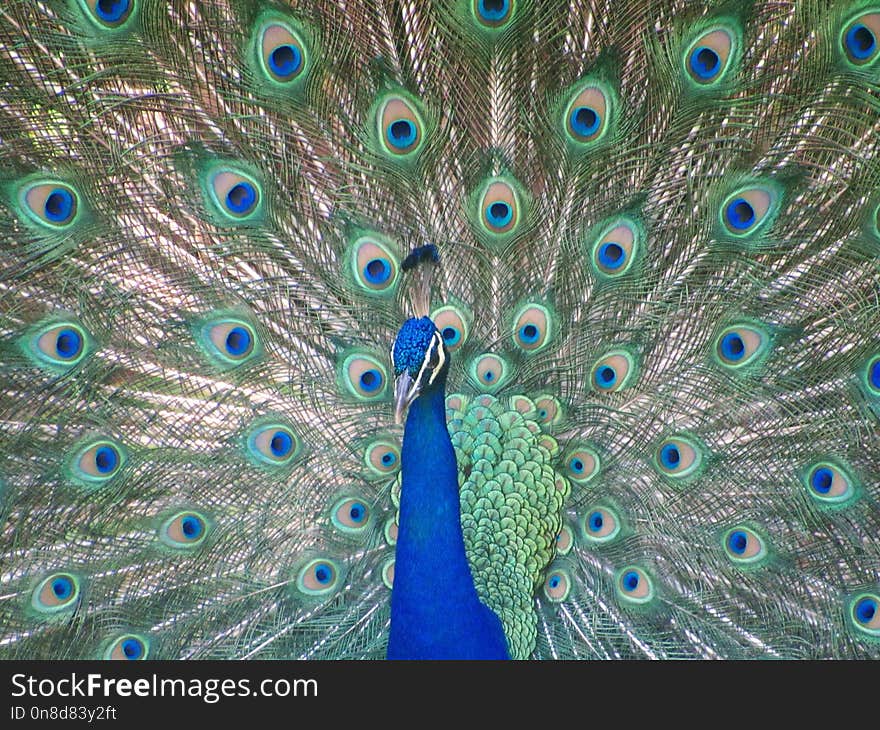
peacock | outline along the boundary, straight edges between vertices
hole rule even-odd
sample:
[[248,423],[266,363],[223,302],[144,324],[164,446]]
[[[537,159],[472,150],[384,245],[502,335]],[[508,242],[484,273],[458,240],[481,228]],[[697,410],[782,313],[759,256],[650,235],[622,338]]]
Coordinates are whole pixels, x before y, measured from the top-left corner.
[[880,658],[880,3],[871,0],[4,0],[0,19],[0,659],[628,659]]

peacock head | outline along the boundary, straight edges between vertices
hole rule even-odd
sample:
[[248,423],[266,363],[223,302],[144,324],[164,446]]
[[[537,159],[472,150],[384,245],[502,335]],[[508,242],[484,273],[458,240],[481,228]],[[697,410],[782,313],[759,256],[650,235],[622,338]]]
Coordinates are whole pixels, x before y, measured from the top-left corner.
[[441,334],[430,318],[426,317],[407,319],[399,331],[392,348],[392,361],[396,378],[395,387],[395,421],[400,424],[408,408],[421,394],[442,386],[449,366],[450,358]]

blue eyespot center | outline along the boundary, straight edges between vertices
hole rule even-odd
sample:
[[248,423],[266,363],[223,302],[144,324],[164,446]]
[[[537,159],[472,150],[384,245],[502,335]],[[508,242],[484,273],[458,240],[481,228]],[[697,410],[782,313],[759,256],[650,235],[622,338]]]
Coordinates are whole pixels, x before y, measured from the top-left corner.
[[269,56],[269,64],[271,71],[279,77],[286,78],[294,75],[302,67],[302,54],[299,48],[293,45],[287,44],[279,46],[273,50]]
[[827,494],[831,489],[834,476],[833,472],[828,467],[820,467],[814,471],[811,477],[811,486],[818,494]]
[[624,590],[630,592],[634,591],[638,588],[640,581],[639,574],[635,571],[628,571],[623,577],[621,581]]
[[570,467],[572,471],[578,474],[582,473],[585,467],[583,462],[580,458],[574,457],[570,463]]
[[69,598],[73,592],[73,583],[68,577],[59,577],[53,580],[51,588],[53,593],[57,599],[62,600]]
[[417,134],[417,130],[415,125],[411,120],[405,119],[399,119],[392,122],[388,125],[386,134],[389,143],[399,149],[405,149],[413,145],[416,140]]
[[98,471],[103,474],[109,473],[115,470],[119,462],[119,455],[116,449],[108,445],[103,445],[98,448],[95,453],[95,464]]
[[143,656],[144,648],[143,644],[139,640],[132,638],[127,638],[122,644],[122,651],[126,659],[131,660],[135,660],[139,659]]
[[273,455],[279,458],[283,457],[289,454],[293,445],[293,441],[290,435],[283,431],[276,431],[272,437],[270,443],[270,448]]
[[183,518],[181,522],[181,529],[184,535],[188,539],[193,540],[199,537],[203,530],[203,523],[199,518],[190,515]]
[[855,610],[855,616],[857,621],[864,625],[868,625],[874,618],[878,609],[877,601],[868,597],[863,597],[856,603]]
[[668,469],[677,468],[681,460],[680,450],[674,444],[666,444],[661,450],[660,456],[662,465]]
[[598,511],[594,511],[596,512],[591,513],[588,519],[588,524],[591,531],[596,532],[600,532],[604,525],[604,519],[602,513]]
[[846,33],[846,47],[854,59],[862,61],[868,59],[876,50],[877,45],[875,35],[868,27],[861,23],[854,23]]
[[745,553],[748,543],[748,537],[744,531],[737,530],[729,534],[728,541],[728,546],[731,551],[737,555],[741,555]]
[[370,369],[361,374],[359,381],[362,389],[367,392],[376,392],[382,385],[383,380],[380,372],[375,369]]
[[538,341],[540,335],[540,331],[536,325],[532,324],[527,324],[520,328],[519,334],[522,341],[527,344],[532,344]]
[[387,259],[381,258],[374,258],[367,263],[363,271],[365,277],[370,284],[381,285],[388,281],[391,275],[391,266]]
[[690,57],[690,63],[692,71],[702,80],[710,80],[715,77],[720,69],[721,64],[721,60],[718,54],[713,49],[703,46],[694,49]]
[[396,456],[391,452],[385,452],[381,458],[381,462],[386,466],[390,466],[396,462]]
[[98,0],[95,9],[100,19],[106,22],[111,23],[121,20],[129,9],[130,5],[130,0]]
[[870,383],[872,387],[876,390],[880,390],[880,358],[877,358],[872,364],[870,368]]
[[730,225],[737,230],[742,231],[746,230],[754,224],[756,218],[753,206],[743,198],[736,198],[727,205],[727,219]]
[[71,328],[65,328],[60,330],[56,339],[56,352],[59,357],[66,360],[72,359],[79,355],[82,349],[82,336],[75,330]]
[[601,365],[596,371],[596,381],[598,386],[605,389],[612,388],[617,379],[617,375],[613,367],[606,365]]
[[488,22],[495,22],[503,20],[509,11],[509,0],[479,0],[478,7],[481,17]]
[[625,252],[622,246],[613,242],[607,242],[601,245],[598,252],[599,263],[605,268],[613,270],[619,269],[625,261]]
[[239,215],[249,213],[256,203],[257,197],[257,193],[255,187],[251,184],[247,182],[239,182],[230,189],[226,196],[226,203],[229,210],[233,213]]
[[250,350],[252,339],[251,334],[244,328],[239,326],[231,329],[227,335],[225,342],[227,353],[235,357],[244,355]]
[[484,376],[483,376],[485,381],[490,382],[494,380],[495,376],[494,372],[492,370],[489,370],[485,371]]
[[555,589],[559,586],[561,582],[561,578],[557,575],[553,575],[548,581],[548,585],[551,589]]
[[63,223],[68,221],[72,215],[75,202],[72,194],[69,190],[62,188],[56,188],[47,196],[44,206],[44,212],[47,219],[55,223]]
[[731,332],[725,335],[721,341],[721,351],[724,358],[730,361],[739,361],[744,355],[746,350],[744,341],[739,334]]
[[443,339],[447,346],[453,346],[459,342],[461,338],[461,334],[457,328],[450,326],[445,326],[441,333]]
[[352,504],[349,511],[349,516],[353,522],[361,522],[365,518],[366,512],[366,507],[362,504],[358,502]]
[[575,134],[581,137],[589,137],[595,134],[599,129],[601,122],[601,117],[593,108],[585,106],[581,106],[573,109],[570,118],[570,122],[572,130]]
[[513,212],[511,207],[507,202],[499,201],[491,204],[487,211],[487,219],[490,225],[497,228],[503,227],[510,223],[513,216]]
[[314,570],[314,576],[317,581],[322,584],[327,584],[332,580],[333,572],[330,566],[322,563],[316,566]]

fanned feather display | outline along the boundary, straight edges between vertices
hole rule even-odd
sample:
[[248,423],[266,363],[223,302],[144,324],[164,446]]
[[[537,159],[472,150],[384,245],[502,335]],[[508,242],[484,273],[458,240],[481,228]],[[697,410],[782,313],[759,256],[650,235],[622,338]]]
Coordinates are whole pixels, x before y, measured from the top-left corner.
[[[433,351],[446,368],[446,419],[458,469],[461,532],[476,592],[500,623],[512,658],[879,658],[880,634],[880,3],[797,0],[692,3],[681,0],[415,0],[253,2],[246,0],[5,0],[0,18],[0,658],[384,658],[388,644],[401,501],[412,487],[401,474],[403,428],[394,419],[396,367],[388,355],[406,318],[429,315],[444,342]],[[440,254],[430,285],[403,265],[412,248],[428,245]],[[430,478],[408,450],[407,473]]]

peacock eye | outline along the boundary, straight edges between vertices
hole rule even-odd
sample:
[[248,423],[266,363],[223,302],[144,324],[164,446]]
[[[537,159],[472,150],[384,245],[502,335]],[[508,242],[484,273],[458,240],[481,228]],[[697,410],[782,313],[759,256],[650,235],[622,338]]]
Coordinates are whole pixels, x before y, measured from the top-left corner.
[[569,596],[571,589],[571,579],[568,571],[558,568],[549,573],[546,578],[543,587],[545,597],[552,602],[557,603],[562,602]]
[[567,555],[571,550],[574,544],[574,536],[571,528],[567,525],[563,525],[556,538],[556,552],[560,555]]
[[560,422],[563,416],[562,407],[558,399],[552,396],[539,396],[534,402],[535,409],[537,413],[538,421],[543,425],[552,425]]
[[334,591],[337,587],[340,575],[339,566],[333,561],[328,558],[318,558],[307,563],[299,572],[297,578],[297,588],[306,595],[319,596],[328,594]]
[[93,351],[93,342],[88,332],[78,323],[71,321],[61,322],[55,321],[40,328],[33,334],[25,337],[22,341],[26,354],[41,368],[60,373],[67,371],[83,361]]
[[848,60],[855,65],[862,66],[869,64],[876,60],[878,56],[878,37],[880,37],[880,13],[870,12],[856,18],[844,30],[842,40],[843,49]]
[[31,605],[38,611],[45,614],[52,614],[71,609],[75,607],[78,601],[80,593],[80,584],[78,579],[73,575],[66,573],[56,573],[45,578],[35,589],[32,595]]
[[136,0],[85,0],[86,7],[92,18],[99,24],[108,28],[117,28],[125,23],[129,18],[135,8]]
[[551,313],[546,307],[536,304],[529,304],[519,311],[514,319],[513,332],[514,343],[527,353],[535,353],[545,348],[552,338],[553,330],[552,325],[553,321]]
[[393,293],[399,278],[399,264],[396,256],[392,253],[390,243],[380,239],[378,235],[363,236],[355,241],[352,251],[351,261],[355,280],[366,292],[376,295],[388,295]]
[[26,213],[36,222],[55,229],[62,229],[67,227],[76,220],[78,208],[78,196],[75,190],[69,186],[60,182],[53,182],[33,185],[25,189],[21,197]]
[[395,570],[395,558],[393,557],[386,560],[383,564],[381,571],[382,579],[384,584],[388,589],[392,589],[394,580]]
[[809,493],[818,502],[830,505],[842,505],[850,501],[856,494],[856,481],[841,467],[829,462],[821,461],[810,466],[806,473],[805,483]]
[[880,395],[880,355],[875,355],[869,362],[866,369],[866,383],[870,391],[875,395]]
[[602,393],[609,393],[618,391],[628,386],[634,376],[636,368],[633,357],[627,352],[621,350],[610,352],[596,362],[591,371],[591,381],[595,390]]
[[112,441],[105,439],[92,441],[79,448],[70,465],[71,477],[77,481],[89,486],[101,484],[108,481],[118,474],[124,465],[126,458],[125,453],[121,446]]
[[767,549],[763,539],[753,530],[744,526],[737,526],[727,531],[724,537],[724,548],[729,559],[734,562],[742,565],[759,563],[767,556]]
[[386,440],[379,440],[370,444],[365,450],[364,459],[367,467],[374,473],[378,475],[386,475],[394,473],[399,467],[400,454],[399,447],[395,444]]
[[503,180],[495,179],[488,184],[482,197],[481,206],[483,224],[489,232],[498,234],[509,233],[516,228],[519,218],[519,201],[513,186]]
[[506,380],[508,374],[505,360],[497,355],[486,353],[475,358],[470,367],[470,372],[472,377],[481,389],[488,392],[492,392],[500,387],[502,383]]
[[585,445],[573,448],[567,454],[564,460],[566,476],[572,481],[578,484],[586,484],[598,474],[600,467],[600,459],[598,453],[591,447]]
[[781,200],[779,192],[774,186],[769,184],[765,186],[751,186],[742,188],[727,197],[721,207],[721,217],[727,233],[738,239],[752,238],[761,229],[767,226],[779,210]]
[[568,105],[565,120],[565,128],[570,139],[578,145],[586,146],[601,139],[608,127],[607,121],[609,106],[609,98],[605,91],[599,86],[591,83],[579,91]]
[[649,603],[654,597],[653,583],[647,572],[637,566],[630,566],[619,572],[616,585],[618,596],[627,603],[639,605]]
[[628,219],[620,219],[603,229],[603,231],[596,239],[592,247],[591,262],[594,270],[602,279],[609,280],[621,276],[630,270],[640,250],[642,228],[633,221]]
[[661,473],[675,479],[680,479],[691,476],[700,469],[703,462],[702,448],[694,441],[683,436],[676,436],[663,441],[657,449],[655,456],[655,464]]
[[722,28],[718,28],[705,33],[693,43],[686,57],[686,69],[691,79],[700,86],[708,86],[721,79],[726,71],[733,47],[733,37],[728,31]]
[[384,365],[376,358],[365,353],[349,355],[343,362],[341,375],[345,386],[350,394],[361,400],[376,400],[384,397],[388,380]]
[[395,94],[388,97],[379,105],[377,118],[379,135],[383,149],[389,156],[399,158],[408,156],[418,152],[424,144],[424,123],[414,103],[400,95]]
[[740,325],[725,329],[717,338],[715,348],[717,356],[721,364],[729,368],[739,368],[752,362],[766,351],[769,341],[767,335],[758,328],[744,325]]
[[395,517],[389,517],[386,521],[383,528],[383,536],[386,542],[390,546],[395,546],[398,538],[399,528]]
[[866,593],[857,596],[851,601],[850,608],[851,620],[856,629],[872,637],[880,638],[880,596],[870,593]]
[[331,520],[335,527],[342,532],[350,534],[361,534],[371,525],[371,514],[369,508],[364,500],[356,497],[347,497],[338,501],[331,510]]
[[507,23],[511,17],[515,0],[473,0],[474,4],[475,16],[480,24],[488,28],[497,28]]
[[254,327],[245,321],[231,318],[221,318],[206,321],[196,332],[197,342],[213,362],[222,369],[226,370],[240,367],[258,358],[260,354],[259,341]]
[[288,426],[278,423],[261,423],[250,431],[247,438],[248,453],[256,462],[270,466],[278,466],[290,463],[301,451],[301,444],[295,433]]
[[220,168],[211,179],[209,190],[211,200],[217,210],[232,222],[243,222],[252,218],[259,210],[262,197],[259,185],[255,179],[241,171],[229,168]]
[[583,534],[590,541],[596,543],[610,542],[619,534],[621,527],[620,521],[614,511],[607,507],[595,507],[586,513],[583,520]]
[[467,319],[463,311],[452,305],[447,305],[436,310],[432,313],[431,318],[440,333],[448,352],[453,352],[459,349],[467,340],[469,332]]
[[146,638],[132,634],[128,634],[119,637],[109,645],[104,654],[104,658],[110,660],[135,661],[145,660],[147,658],[149,649],[149,643]]
[[185,511],[176,514],[165,521],[160,528],[159,535],[162,542],[168,546],[177,549],[191,549],[201,544],[204,540],[208,531],[208,523],[206,518],[198,513],[190,511]]
[[271,79],[277,82],[287,84],[294,81],[302,75],[306,67],[306,56],[303,43],[290,29],[282,25],[274,23],[266,26],[262,31],[260,42],[261,57],[265,70]]

